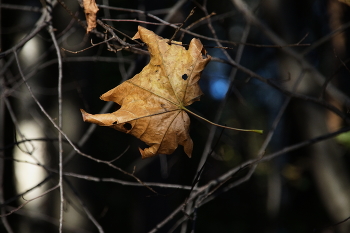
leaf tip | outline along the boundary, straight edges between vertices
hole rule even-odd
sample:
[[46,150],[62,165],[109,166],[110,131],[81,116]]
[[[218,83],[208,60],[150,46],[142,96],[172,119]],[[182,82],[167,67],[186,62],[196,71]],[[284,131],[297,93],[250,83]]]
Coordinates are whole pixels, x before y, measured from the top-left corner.
[[140,39],[140,36],[138,31],[132,38],[132,40]]
[[152,157],[158,155],[153,153],[152,152],[152,151],[148,149],[147,151],[147,148],[143,150],[144,149],[138,148],[141,154],[141,158],[144,159]]
[[83,119],[84,123],[87,119],[88,115],[91,115],[85,111],[86,110],[80,109]]
[[148,31],[147,29],[141,26],[138,26],[138,30],[134,36],[133,35],[132,40],[139,39],[141,39],[140,31],[142,35],[142,31],[143,31],[147,30]]

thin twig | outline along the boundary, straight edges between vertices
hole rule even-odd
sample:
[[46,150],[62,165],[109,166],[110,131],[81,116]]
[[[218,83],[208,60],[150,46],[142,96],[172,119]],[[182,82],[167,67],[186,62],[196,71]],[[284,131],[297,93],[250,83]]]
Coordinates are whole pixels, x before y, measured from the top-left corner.
[[349,28],[350,26],[350,22],[347,23],[341,26],[333,31],[332,31],[327,35],[323,36],[322,38],[317,41],[316,41],[309,47],[304,50],[301,54],[304,56],[305,56],[315,49],[323,44],[329,40],[336,35],[343,32]]
[[[140,23],[154,25],[167,25],[163,23],[158,23],[145,21],[134,19],[112,19],[104,18],[100,20],[103,20],[101,21],[116,22],[131,22]],[[174,24],[176,25],[180,25],[182,23],[176,23],[178,24]]]
[[55,187],[49,189],[40,195],[34,198],[27,200],[22,204],[18,207],[12,210],[8,213],[0,215],[0,217],[5,217],[10,215],[18,210],[22,208],[26,205],[32,201],[33,201],[44,196],[52,191],[53,191],[58,188],[59,188],[59,185],[58,185],[54,186]]
[[[21,197],[37,188],[41,187],[44,184],[53,177],[50,176],[50,175],[46,177],[36,185],[23,192],[11,197],[12,198],[7,199],[4,203],[0,204],[0,208],[1,208],[16,200]],[[40,164],[35,164],[38,165]],[[29,161],[28,163],[30,163]]]
[[86,206],[81,197],[81,196],[71,183],[66,177],[64,180],[65,182],[68,186],[73,192],[75,196],[76,196],[85,213],[91,221],[96,227],[98,229],[99,233],[104,233],[104,231],[102,227],[93,216],[89,210]]
[[[6,105],[8,111],[11,117],[11,119],[13,123],[16,127],[16,131],[21,138],[23,140],[21,141],[26,140],[25,136],[22,132],[19,126],[19,124],[16,115],[13,110],[12,107],[7,98],[4,98],[4,101]],[[20,147],[18,147],[18,149],[27,154],[32,158],[38,163],[40,163],[40,161],[34,156],[33,155],[34,150],[35,152],[35,148],[34,144],[29,141],[31,148],[28,147],[26,143],[24,143],[24,149],[23,149]]]
[[194,7],[186,18],[179,26],[174,33],[173,36],[169,39],[167,43],[170,45],[172,40],[174,40],[174,39],[179,31],[187,21],[194,13],[195,12],[195,8]]
[[337,69],[331,76],[327,77],[322,86],[322,88],[321,93],[319,98],[323,100],[326,93],[327,87],[330,81],[331,83],[332,79],[336,77],[336,76],[340,71],[342,67],[345,67],[345,70],[346,68],[349,73],[350,71],[346,65],[346,63],[349,63],[350,61],[350,59],[348,59],[345,62],[336,55],[335,51],[334,50],[335,57],[339,59],[341,63],[340,67],[337,68]]
[[[200,23],[206,21],[208,18],[213,16],[217,14],[214,12],[213,12],[209,15],[207,15],[194,22],[185,28],[187,30],[192,29],[196,26],[200,25]],[[183,38],[185,33],[183,32],[180,37],[180,40],[178,41],[182,41],[182,37]]]
[[110,41],[116,39],[113,37],[110,38],[105,40],[97,43],[91,43],[92,45],[83,49],[76,51],[69,50],[64,48],[61,48],[62,50],[73,54],[77,54],[88,50],[95,47],[100,45],[103,44],[108,43]]
[[[54,45],[56,49],[56,51],[58,62],[58,126],[61,130],[63,126],[62,123],[62,81],[63,77],[62,68],[62,61],[61,56],[60,49],[55,36],[52,25],[49,25],[48,30]],[[58,135],[59,157],[59,181],[58,185],[60,186],[60,217],[59,232],[62,232],[63,224],[63,215],[64,201],[63,178],[63,174],[62,176],[63,170],[63,150],[62,135],[59,131]]]
[[[137,182],[132,182],[114,178],[101,177],[97,177],[89,175],[79,174],[71,172],[63,172],[63,176],[71,177],[88,181],[99,182],[114,183],[119,184],[124,186],[143,187],[146,185],[151,187],[164,188],[176,189],[183,190],[198,190],[195,187],[186,185],[176,184],[163,183],[151,182],[144,182],[144,184],[141,184]],[[36,163],[28,161],[11,158],[1,158],[5,160],[10,160],[14,161],[18,163],[23,163],[30,164],[34,166],[39,166],[52,173],[48,176],[42,181],[29,190],[19,194],[13,198],[10,199],[0,205],[0,208],[10,203],[19,197],[23,196],[27,193],[47,182],[51,178],[53,174],[58,174],[58,170],[50,168],[40,163]]]
[[[187,0],[180,0],[176,2],[177,3],[173,5],[168,12],[166,16],[165,14],[164,21],[167,23],[162,22],[164,25],[159,26],[155,32],[158,35],[160,35],[164,29],[166,24],[167,26],[168,24],[168,23],[178,12],[181,7],[185,4]],[[142,14],[144,14],[143,12]],[[145,15],[147,15],[146,13]]]
[[[279,123],[284,113],[292,98],[291,96],[287,96],[287,97],[281,107],[271,126],[271,127],[263,143],[261,146],[257,155],[258,158],[261,158],[265,153],[265,151],[272,138]],[[295,82],[292,89],[292,92],[296,92],[297,89],[301,81],[304,76],[305,72],[306,71],[302,70],[299,76]]]
[[78,24],[80,24],[86,31],[87,25],[82,22],[73,12],[69,9],[63,1],[59,0],[57,0],[58,2],[66,11],[72,18],[78,22]]

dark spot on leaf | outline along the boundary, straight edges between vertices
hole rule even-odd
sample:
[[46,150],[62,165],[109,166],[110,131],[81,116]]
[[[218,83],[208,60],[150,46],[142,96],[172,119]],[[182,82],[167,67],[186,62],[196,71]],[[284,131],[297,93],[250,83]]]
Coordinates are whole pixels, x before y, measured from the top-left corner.
[[126,123],[122,126],[127,130],[131,130],[132,126],[130,123]]
[[182,79],[187,80],[188,77],[187,74],[183,74],[185,75],[182,75]]
[[166,107],[165,108],[165,104],[161,104],[160,106],[166,111],[168,111]]

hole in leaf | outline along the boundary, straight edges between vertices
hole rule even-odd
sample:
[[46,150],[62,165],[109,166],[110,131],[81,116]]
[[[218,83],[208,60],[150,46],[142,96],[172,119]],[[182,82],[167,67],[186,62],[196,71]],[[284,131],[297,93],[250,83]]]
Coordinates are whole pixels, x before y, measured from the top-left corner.
[[130,123],[126,123],[122,126],[127,130],[131,130],[132,126]]
[[121,107],[122,106],[116,103],[114,105],[114,111],[116,111],[120,109]]
[[188,77],[187,74],[183,74],[185,75],[182,75],[182,79],[185,80],[187,80]]

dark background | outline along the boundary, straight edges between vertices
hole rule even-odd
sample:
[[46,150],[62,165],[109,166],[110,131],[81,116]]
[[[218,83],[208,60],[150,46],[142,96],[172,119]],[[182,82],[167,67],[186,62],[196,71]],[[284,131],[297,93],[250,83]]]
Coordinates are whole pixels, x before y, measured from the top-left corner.
[[[138,148],[145,146],[137,139],[109,128],[96,127],[90,135],[86,131],[91,125],[82,121],[79,109],[83,108],[90,113],[99,113],[106,104],[99,96],[138,73],[149,61],[148,56],[121,47],[117,41],[109,42],[114,49],[123,48],[119,51],[109,51],[106,42],[75,54],[65,50],[79,51],[102,41],[101,35],[111,36],[99,24],[93,32],[86,34],[84,13],[77,0],[54,4],[52,22],[63,59],[63,130],[81,151],[97,159],[109,161],[117,157],[129,147],[125,154],[112,164],[134,175],[144,182],[192,186],[202,157],[208,154],[204,149],[208,143],[210,153],[197,185],[202,186],[249,160],[281,151],[291,146],[349,126],[350,97],[349,44],[349,5],[333,0],[324,1],[266,0],[246,2],[259,22],[247,21],[241,11],[230,0],[186,1],[119,1],[97,0],[97,4],[130,9],[124,11],[100,7],[97,17],[101,19],[135,19],[151,22],[158,22],[145,14],[146,12],[172,23],[182,23],[195,6],[195,12],[185,24],[184,28],[211,13],[217,13],[210,18],[215,37],[204,19],[189,30],[204,36],[237,43],[222,43],[229,57],[251,72],[240,69],[234,74],[234,67],[217,60],[230,60],[214,40],[200,39],[213,60],[202,73],[200,84],[204,94],[200,101],[193,104],[190,109],[202,116],[219,124],[240,128],[265,130],[263,135],[217,129],[214,138],[208,142],[211,125],[191,116],[190,134],[194,142],[194,149],[191,160],[186,156],[181,146],[171,155],[162,155],[142,161]],[[350,222],[339,223],[350,216],[350,184],[349,175],[350,137],[348,132],[325,140],[315,140],[316,144],[296,148],[275,158],[242,168],[210,195],[213,199],[187,215],[180,211],[157,232],[233,232],[237,233],[264,232],[288,233],[297,232],[350,232]],[[19,72],[18,63],[39,102],[57,124],[58,114],[58,81],[57,54],[46,26],[18,49],[19,63],[15,60],[13,52],[8,52],[39,24],[43,1],[9,1],[1,0],[1,30],[0,91],[1,95],[0,138],[1,205],[2,215],[9,212],[23,203],[56,185],[58,181],[58,133],[30,95]],[[123,185],[103,179],[110,178],[137,183],[133,178],[103,163],[99,163],[72,151],[72,147],[64,138],[63,159],[70,158],[64,167],[64,211],[63,232],[99,232],[86,213],[86,209],[106,232],[149,232],[177,208],[185,203],[191,191],[175,188],[153,187],[157,194],[143,186]],[[59,189],[31,202],[2,220],[0,232],[57,232],[59,228]],[[139,23],[122,21],[117,22],[103,21],[130,37],[136,33]],[[259,155],[259,151],[285,101],[289,102],[264,153]],[[171,38],[175,31],[173,27],[148,24],[140,24],[166,38]],[[31,180],[29,187],[40,192],[33,196],[19,185],[18,181],[25,178]],[[302,72],[303,78],[296,91],[291,88]],[[194,36],[185,33],[181,41],[186,45]],[[280,37],[286,44],[277,44],[268,33]],[[239,46],[243,49],[241,61],[235,60]],[[229,185],[243,179],[242,184],[228,190]],[[244,30],[250,30],[246,40],[240,43]],[[88,139],[82,146],[77,143],[88,134]],[[341,114],[335,115],[328,105],[338,109]],[[132,44],[123,34],[116,32],[119,37]],[[117,106],[110,105],[106,112],[113,112]],[[42,171],[39,176],[34,176],[35,169]],[[249,172],[253,172],[249,179],[244,179]],[[131,9],[140,10],[145,13],[135,13]],[[180,31],[174,39],[179,41]],[[22,175],[16,175],[19,169]]]

